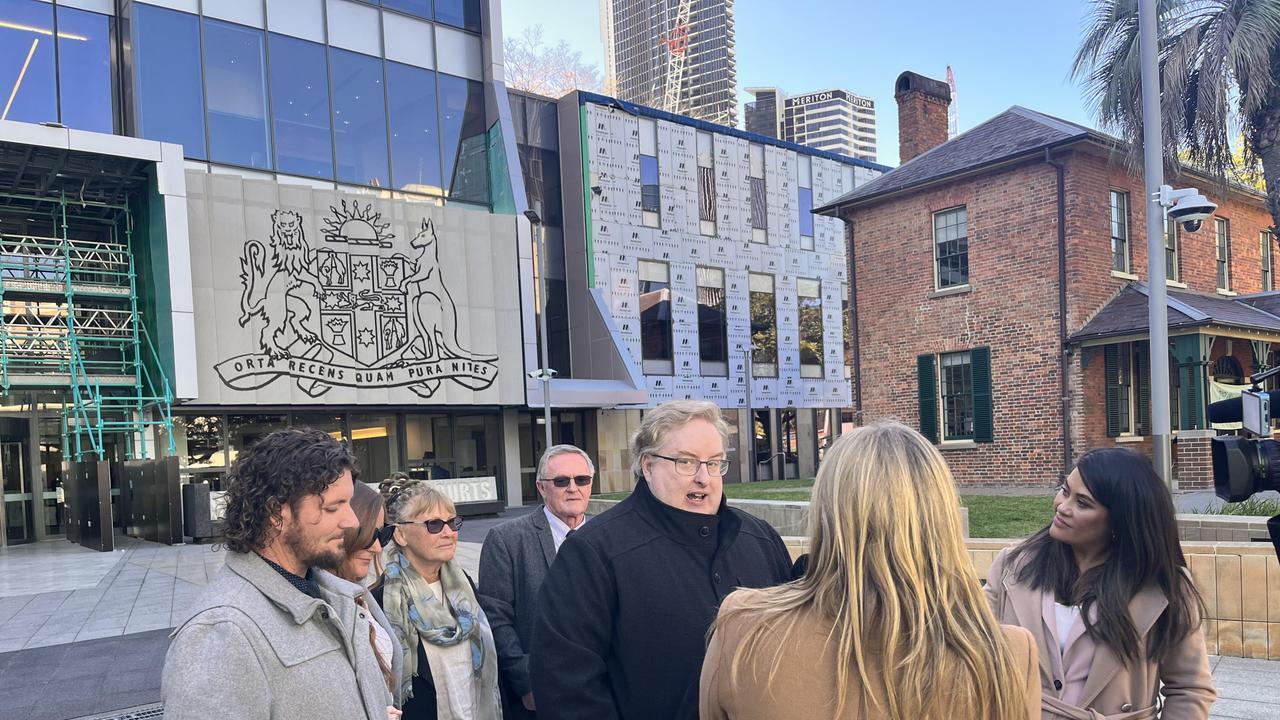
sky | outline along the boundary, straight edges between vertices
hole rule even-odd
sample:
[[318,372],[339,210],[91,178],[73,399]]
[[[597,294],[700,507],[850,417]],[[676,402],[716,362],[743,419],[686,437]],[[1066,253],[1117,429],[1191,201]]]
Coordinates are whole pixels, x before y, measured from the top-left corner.
[[[778,86],[792,96],[835,87],[872,98],[876,102],[878,163],[898,165],[897,112],[892,90],[897,76],[906,69],[944,81],[947,64],[956,75],[959,130],[963,132],[1016,104],[1092,127],[1097,125],[1082,85],[1070,78],[1072,62],[1092,4],[1089,0],[963,0],[944,2],[937,0],[735,0],[737,76],[740,102],[752,99],[742,89],[755,86]],[[603,72],[603,47],[599,31],[599,0],[502,0],[503,35],[516,36],[539,24],[548,45],[563,40]]]

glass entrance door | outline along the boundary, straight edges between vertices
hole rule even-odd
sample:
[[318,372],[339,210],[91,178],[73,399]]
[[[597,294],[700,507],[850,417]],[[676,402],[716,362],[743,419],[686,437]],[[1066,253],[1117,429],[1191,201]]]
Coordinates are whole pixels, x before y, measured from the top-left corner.
[[25,469],[24,446],[23,442],[0,442],[0,478],[3,482],[3,500],[5,516],[5,538],[8,545],[35,541],[34,514],[35,496]]

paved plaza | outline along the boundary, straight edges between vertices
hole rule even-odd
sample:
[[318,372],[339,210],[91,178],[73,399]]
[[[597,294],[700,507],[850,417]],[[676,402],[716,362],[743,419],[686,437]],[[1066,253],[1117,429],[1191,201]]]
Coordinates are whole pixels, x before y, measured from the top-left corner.
[[[225,553],[218,546],[202,545],[166,546],[117,536],[117,550],[100,554],[60,540],[0,549],[0,717],[33,720],[66,720],[84,718],[141,720],[158,717],[160,672],[170,629],[183,620],[195,596],[221,566]],[[1280,719],[1280,662],[1213,656],[1214,677],[1219,694],[1211,718],[1247,720]],[[492,526],[526,512],[527,508],[505,513],[503,517],[468,520],[461,533],[457,558],[472,576],[476,576],[482,539]]]

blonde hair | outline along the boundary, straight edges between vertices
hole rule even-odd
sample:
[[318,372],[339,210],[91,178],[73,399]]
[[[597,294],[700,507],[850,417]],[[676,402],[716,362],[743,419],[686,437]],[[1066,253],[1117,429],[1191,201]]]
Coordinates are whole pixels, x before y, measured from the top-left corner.
[[[716,627],[742,615],[751,619],[731,662],[731,679],[736,683],[745,660],[763,645],[777,643],[779,651],[794,631],[800,610],[813,611],[834,622],[830,637],[836,646],[837,717],[846,707],[853,672],[861,680],[861,700],[870,715],[900,718],[1012,718],[1026,715],[1025,682],[985,597],[963,540],[959,502],[950,471],[938,451],[918,433],[898,423],[884,422],[857,429],[836,441],[827,452],[814,485],[809,520],[810,559],[806,575],[798,581],[752,594],[716,619]],[[768,677],[771,681],[779,663],[776,655]]]
[[398,496],[393,498],[391,502],[390,514],[394,522],[400,522],[412,519],[437,507],[443,508],[449,515],[456,515],[456,506],[437,484],[429,481],[421,481],[408,488]]
[[725,421],[718,406],[712,402],[695,400],[673,400],[661,404],[646,412],[631,442],[632,462],[632,473],[638,480],[643,478],[642,463],[645,456],[657,452],[665,442],[668,435],[672,432],[695,420],[703,420],[713,425],[720,435],[727,451],[729,442],[729,426]]

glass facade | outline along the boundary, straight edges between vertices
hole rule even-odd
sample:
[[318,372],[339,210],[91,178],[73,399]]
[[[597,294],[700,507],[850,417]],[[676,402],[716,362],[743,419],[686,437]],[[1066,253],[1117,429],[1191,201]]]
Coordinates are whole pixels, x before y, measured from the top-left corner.
[[442,190],[439,120],[435,112],[437,105],[435,72],[393,62],[387,62],[387,72],[391,138],[392,169],[394,186],[401,189],[440,194]]
[[206,18],[204,22],[204,67],[208,105],[209,160],[252,168],[267,169],[271,167],[270,140],[267,119],[265,60],[265,39],[263,31]]
[[23,122],[56,122],[58,118],[55,72],[55,55],[53,39],[54,6],[34,0],[8,0],[0,5],[0,73],[0,102],[4,103],[0,110],[0,119]]
[[270,34],[268,42],[271,59],[270,68],[270,82],[276,153],[276,169],[285,173],[325,179],[333,179],[333,150],[325,49],[323,45],[278,34]]
[[109,16],[73,8],[57,7],[38,0],[6,0],[0,3],[0,92],[0,119],[21,122],[59,122],[71,128],[110,133],[114,127],[114,107],[112,91],[111,60],[113,21]]
[[[388,41],[382,58],[383,38],[373,38],[357,53],[348,36],[324,44],[325,29],[299,30],[306,23],[280,21],[273,32],[137,2],[130,6],[131,51],[119,65],[131,68],[133,105],[125,123],[139,137],[182,144],[186,158],[238,167],[443,197],[472,204],[490,205],[489,131],[483,82],[428,69],[437,60],[457,73],[481,72],[473,55],[433,59],[432,53],[404,53],[404,37]],[[110,129],[114,114],[111,104],[111,18],[78,11],[75,34],[94,41],[67,55],[77,64],[62,73],[88,102],[77,101],[78,122],[95,129]],[[480,29],[479,1],[389,0],[365,3],[474,32]],[[52,50],[46,64],[40,52],[27,64],[16,40],[0,44],[0,73],[29,64],[28,73],[53,72]],[[410,32],[425,32],[424,47],[435,48],[435,35],[448,36],[450,48],[478,40],[453,29],[389,15]],[[22,119],[57,119],[57,102],[50,92],[21,98]],[[51,4],[24,0],[13,7],[51,16]],[[0,20],[13,13],[7,3],[0,8]],[[36,27],[35,20],[18,20],[9,24]]]
[[203,75],[200,60],[200,28],[197,16],[171,10],[140,4],[135,6],[133,47],[134,51],[134,79],[137,96],[137,134],[142,138],[182,144],[186,158],[207,159],[205,141]]
[[330,52],[333,93],[333,119],[336,153],[336,173],[338,181],[378,187],[387,187],[388,170],[386,116],[382,63],[376,58],[331,47]]
[[59,6],[57,10],[58,32],[58,73],[59,91],[63,100],[60,104],[60,122],[70,128],[110,134],[114,129],[114,110],[111,59],[113,21],[111,17],[97,13]]
[[440,73],[438,77],[438,89],[443,168],[443,176],[447,183],[447,196],[464,202],[487,203],[489,196],[487,170],[484,99],[483,83]]

